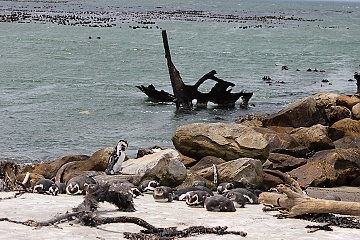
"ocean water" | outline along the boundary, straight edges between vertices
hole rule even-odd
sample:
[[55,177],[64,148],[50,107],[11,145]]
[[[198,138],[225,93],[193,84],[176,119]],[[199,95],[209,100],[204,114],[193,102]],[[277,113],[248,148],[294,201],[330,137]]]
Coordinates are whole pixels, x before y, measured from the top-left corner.
[[[125,139],[129,142],[128,155],[133,158],[139,148],[157,145],[165,148],[172,147],[171,137],[176,128],[182,125],[195,122],[234,122],[239,115],[259,113],[274,113],[298,99],[320,92],[328,92],[352,94],[356,92],[356,81],[352,81],[354,72],[360,70],[360,1],[309,1],[225,0],[221,1],[199,0],[186,1],[172,0],[156,0],[127,1],[123,0],[31,1],[0,1],[0,82],[0,160],[13,160],[17,162],[39,162],[73,154],[91,154],[102,147],[115,146],[119,139]],[[172,92],[161,36],[162,29],[167,31],[172,59],[186,84],[193,84],[204,74],[214,69],[218,77],[236,84],[232,92],[245,91],[254,93],[248,109],[240,109],[239,102],[232,109],[220,109],[210,104],[206,110],[177,111],[174,104],[152,102],[134,86],[153,84],[156,88]],[[5,21],[3,16],[22,15],[20,20]],[[206,92],[214,85],[210,80],[199,89]],[[262,80],[262,76],[271,76],[271,85]],[[281,66],[288,66],[289,70],[282,70]],[[87,20],[80,23],[80,18]],[[316,71],[307,72],[309,68]]]

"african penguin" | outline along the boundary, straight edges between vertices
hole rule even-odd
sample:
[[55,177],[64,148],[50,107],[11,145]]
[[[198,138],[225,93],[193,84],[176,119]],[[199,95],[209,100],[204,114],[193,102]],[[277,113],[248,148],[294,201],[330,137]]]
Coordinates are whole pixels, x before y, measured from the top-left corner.
[[196,187],[192,186],[188,186],[190,187],[185,187],[174,192],[174,200],[178,200],[181,201],[185,200],[186,194],[187,192],[191,191],[195,191],[202,190],[207,192],[212,196],[213,196],[213,192],[209,189],[205,187],[201,186]]
[[145,180],[143,181],[139,184],[138,189],[141,191],[139,192],[146,193],[151,193],[151,195],[154,191],[156,187],[160,186],[159,182],[158,182],[155,180]]
[[204,202],[204,205],[207,211],[211,211],[230,212],[235,212],[236,210],[236,209],[233,202],[229,199],[221,195],[217,195],[215,196],[207,197]]
[[243,195],[242,193],[234,191],[229,191],[231,192],[226,193],[226,197],[231,200],[236,208],[243,208],[247,202],[247,200]]
[[57,187],[53,181],[49,179],[43,179],[36,182],[33,188],[33,193],[48,194],[55,195],[53,196],[57,195],[58,190],[56,190]]
[[108,165],[105,171],[106,174],[108,175],[112,175],[120,173],[122,164],[125,159],[126,153],[125,155],[125,151],[128,146],[128,142],[125,140],[120,140],[117,145],[117,147],[116,145],[113,152],[110,156],[108,161]]
[[245,184],[241,182],[235,181],[231,182],[228,182],[220,183],[217,188],[217,192],[220,194],[222,194],[235,188],[246,188]]
[[225,197],[229,196],[227,195],[233,192],[237,192],[241,194],[245,197],[246,201],[246,203],[253,204],[259,204],[258,198],[254,193],[249,190],[245,188],[234,188],[224,194]]
[[66,188],[66,193],[70,195],[81,195],[86,193],[86,187],[90,184],[96,184],[96,182],[94,178],[87,176],[83,175],[79,175],[72,178],[68,181]]
[[66,185],[64,183],[56,182],[49,188],[49,190],[50,194],[55,196],[59,194],[65,194],[66,192]]
[[173,200],[173,192],[172,188],[165,186],[158,186],[160,187],[156,187],[153,193],[153,197],[155,201],[160,202],[172,202]]
[[186,197],[185,198],[186,204],[190,207],[204,207],[204,202],[206,198],[212,196],[206,191],[202,190],[198,190],[196,191],[190,191],[186,193]]
[[114,183],[110,185],[109,190],[112,191],[122,191],[122,192],[131,194],[134,198],[140,195],[143,195],[137,187],[136,189],[136,186],[129,182],[121,182],[119,183]]

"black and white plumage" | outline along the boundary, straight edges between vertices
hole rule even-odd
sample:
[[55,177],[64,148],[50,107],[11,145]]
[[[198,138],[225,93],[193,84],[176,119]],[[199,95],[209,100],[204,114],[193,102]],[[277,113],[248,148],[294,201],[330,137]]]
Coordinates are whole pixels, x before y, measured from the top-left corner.
[[246,184],[245,184],[241,182],[233,181],[235,182],[228,182],[220,183],[217,188],[217,192],[220,194],[223,194],[231,190],[231,189],[238,188],[247,188]]
[[82,195],[86,193],[86,189],[89,184],[96,184],[96,183],[95,179],[89,176],[81,175],[71,178],[68,182],[66,188],[66,193],[70,195]]
[[212,191],[209,188],[201,186],[193,187],[195,186],[190,186],[178,190],[174,192],[174,200],[184,201],[186,197],[187,192],[194,191],[198,191],[200,190],[208,192],[212,197],[214,195]]
[[96,211],[99,205],[99,202],[108,202],[117,206],[119,210],[127,212],[131,212],[135,211],[133,200],[133,195],[128,192],[124,192],[116,188],[118,187],[113,187],[109,184],[90,184],[87,188],[87,193],[85,197],[83,202],[77,207],[72,210],[76,212],[83,211]]
[[107,168],[106,167],[105,173],[109,175],[119,174],[121,170],[121,167],[125,159],[125,155],[126,157],[125,151],[128,146],[128,142],[125,140],[120,140],[117,145],[116,145],[112,154],[110,155]]
[[33,193],[48,194],[56,196],[58,192],[58,188],[52,180],[48,179],[43,179],[36,182],[33,188]]
[[235,212],[236,210],[236,209],[232,201],[229,199],[221,195],[217,195],[215,196],[207,197],[204,202],[204,205],[207,211],[211,211],[230,212]]
[[173,200],[173,191],[171,187],[163,186],[158,186],[160,187],[156,187],[153,193],[153,197],[155,201],[160,202],[172,202]]
[[242,194],[245,199],[246,199],[246,203],[251,204],[259,204],[258,197],[251,191],[245,188],[234,188],[224,194],[225,197],[228,197],[228,195],[234,192],[236,192]]
[[247,198],[244,197],[242,193],[234,191],[229,191],[231,192],[226,193],[226,197],[231,200],[236,208],[243,208],[248,201]]
[[154,180],[145,180],[143,181],[139,184],[138,189],[141,191],[139,192],[146,193],[150,193],[152,194],[156,188],[156,187],[160,186],[160,183],[158,181]]
[[121,191],[125,193],[130,193],[134,198],[140,195],[143,195],[141,191],[133,184],[129,182],[120,182],[118,183],[114,183],[110,185],[109,190],[112,191]]
[[199,191],[190,191],[186,193],[186,197],[185,198],[186,204],[190,207],[204,207],[204,203],[206,198],[211,196],[207,191],[201,190],[197,190]]
[[54,196],[57,196],[59,194],[65,194],[66,192],[66,185],[64,183],[56,182],[51,186],[50,185],[49,192],[50,194]]

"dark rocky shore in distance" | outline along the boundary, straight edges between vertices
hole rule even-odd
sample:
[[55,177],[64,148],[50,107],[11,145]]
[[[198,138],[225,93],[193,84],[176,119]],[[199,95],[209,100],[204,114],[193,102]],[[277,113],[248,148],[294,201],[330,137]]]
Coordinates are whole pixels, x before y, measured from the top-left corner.
[[44,5],[39,4],[10,8],[0,8],[0,22],[17,23],[23,23],[54,24],[70,26],[95,27],[127,27],[135,29],[158,29],[161,22],[166,21],[214,22],[219,23],[235,23],[239,24],[236,28],[241,29],[264,28],[274,28],[286,25],[287,22],[294,26],[301,22],[313,22],[322,21],[322,19],[307,19],[295,16],[275,15],[253,16],[244,11],[239,13],[223,14],[214,12],[194,10],[164,10],[161,6],[157,7],[153,10],[141,11],[132,10],[131,8],[127,9],[120,9],[119,7],[109,6],[107,8],[95,11],[91,10],[85,10],[81,7],[75,8],[75,5],[72,10],[63,11],[63,9],[58,10],[56,4],[51,4],[41,3]]

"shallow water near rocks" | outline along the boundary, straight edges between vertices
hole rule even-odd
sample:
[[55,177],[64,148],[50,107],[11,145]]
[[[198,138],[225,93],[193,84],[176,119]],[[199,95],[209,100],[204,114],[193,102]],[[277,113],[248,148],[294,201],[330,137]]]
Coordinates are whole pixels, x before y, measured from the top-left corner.
[[[319,92],[356,93],[356,82],[351,80],[354,72],[359,70],[360,3],[356,1],[234,1],[180,1],[130,1],[92,0],[88,1],[0,1],[0,15],[6,15],[14,12],[28,13],[34,16],[21,22],[1,22],[0,84],[0,160],[14,160],[18,162],[37,162],[73,154],[90,154],[101,148],[115,145],[119,139],[126,139],[129,143],[128,156],[134,156],[138,148],[158,145],[165,148],[172,147],[171,135],[178,126],[194,122],[234,122],[237,116],[253,113],[273,113],[301,98]],[[134,86],[152,84],[157,88],[172,92],[162,43],[161,30],[167,31],[172,59],[186,84],[193,84],[204,74],[215,69],[218,77],[236,84],[232,91],[254,92],[249,109],[240,109],[239,103],[233,109],[219,109],[210,104],[207,110],[176,111],[174,104],[153,103]],[[64,25],[60,22],[44,20],[59,14],[69,17],[75,15],[93,19],[100,16],[112,17],[112,27],[100,25],[109,23],[97,23],[98,27],[86,25]],[[210,91],[211,81],[200,88],[202,92]],[[271,76],[271,85],[262,80],[262,76]],[[285,64],[290,70],[280,70]],[[34,20],[36,15],[44,17]]]

